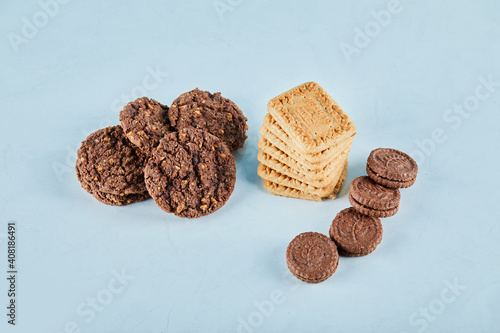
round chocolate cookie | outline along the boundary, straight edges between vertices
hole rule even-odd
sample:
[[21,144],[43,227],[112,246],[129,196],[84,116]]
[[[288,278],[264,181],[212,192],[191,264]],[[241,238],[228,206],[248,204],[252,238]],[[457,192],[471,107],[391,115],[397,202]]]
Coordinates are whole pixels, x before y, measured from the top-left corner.
[[205,130],[223,140],[227,147],[232,151],[242,147],[247,137],[246,134],[248,127],[246,123],[247,119],[235,103],[226,98],[222,97],[220,93],[211,94],[209,91],[202,91],[197,88],[179,96],[173,103],[168,112],[171,125],[178,130],[191,127]]
[[112,194],[98,191],[94,191],[92,194],[97,200],[107,205],[120,206],[142,201],[150,198],[149,194],[146,190],[146,192],[132,194],[120,195]]
[[358,202],[363,205],[373,209],[378,209],[385,210],[394,208],[399,205],[400,199],[400,193],[398,189],[393,189],[385,187],[375,182],[369,176],[362,176],[353,180],[350,186],[350,196]]
[[383,231],[380,219],[362,214],[355,209],[351,207],[340,211],[332,222],[329,232],[330,237],[336,244],[341,255],[350,256],[364,256],[374,251],[381,241]]
[[318,283],[324,281],[333,275],[337,268],[339,259],[337,248],[334,242],[328,237],[322,234],[314,232],[308,232],[297,235],[287,247],[286,256],[287,265],[292,274],[302,281],[310,283]]
[[146,156],[126,138],[120,125],[101,129],[89,135],[82,144],[77,153],[76,172],[82,187],[92,194],[97,191],[116,195],[141,194],[147,191],[144,180],[144,174],[143,172]]
[[158,147],[153,150],[151,157],[145,168],[145,176],[147,189],[157,205],[165,211],[186,218],[194,218],[210,214],[222,207],[228,200],[234,188],[236,177],[235,161],[229,150],[221,140],[205,131],[189,128],[176,132],[170,133],[160,140]]
[[367,166],[367,172],[373,180],[385,186],[393,188],[406,187],[412,186],[416,179],[418,171],[418,166],[414,159],[405,153],[391,148],[379,148],[372,151],[368,157]]
[[160,139],[172,131],[168,117],[168,107],[159,103],[156,100],[145,97],[141,97],[132,102],[128,103],[120,112],[119,118],[123,129],[128,139],[142,150],[145,154],[149,155],[153,149],[158,145]]

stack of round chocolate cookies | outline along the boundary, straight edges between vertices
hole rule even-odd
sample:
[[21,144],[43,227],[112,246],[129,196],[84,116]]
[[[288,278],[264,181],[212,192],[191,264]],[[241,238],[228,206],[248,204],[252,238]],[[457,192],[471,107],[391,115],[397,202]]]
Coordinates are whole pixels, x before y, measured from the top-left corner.
[[[310,283],[322,282],[332,275],[338,264],[338,256],[331,253],[353,257],[366,255],[374,251],[380,243],[382,239],[383,230],[380,218],[393,216],[398,212],[401,194],[398,188],[405,188],[414,184],[418,173],[418,167],[415,161],[408,155],[398,150],[386,148],[380,148],[371,152],[367,162],[367,176],[358,177],[350,185],[349,199],[352,207],[347,208],[338,213],[332,222],[329,231],[330,238],[318,233],[304,233],[299,235],[289,244],[286,254],[287,264],[291,273],[301,280]],[[332,244],[325,244],[325,238]]]
[[350,185],[349,199],[352,206],[361,213],[376,218],[393,216],[398,212],[401,195],[398,188],[405,188],[409,187],[415,183],[418,171],[418,166],[414,159],[405,153],[395,149],[385,148],[379,148],[372,151],[369,155],[366,168],[368,175],[356,178]]
[[169,107],[147,97],[139,98],[127,104],[120,113],[120,125],[101,129],[88,136],[77,152],[76,173],[83,188],[101,202],[110,205],[126,205],[152,197],[156,204],[165,211],[186,218],[194,218],[207,215],[221,208],[228,200],[234,188],[236,177],[235,161],[230,152],[243,147],[246,137],[247,119],[235,103],[217,93],[213,94],[195,89],[179,96]]
[[368,175],[356,178],[350,185],[349,200],[352,206],[340,212],[333,221],[330,228],[330,237],[337,245],[343,254],[347,256],[362,256],[373,252],[382,239],[382,225],[380,219],[392,216],[398,212],[401,195],[399,189],[408,187],[414,184],[418,171],[417,163],[408,155],[398,150],[389,148],[379,148],[372,151],[368,158],[366,167]]

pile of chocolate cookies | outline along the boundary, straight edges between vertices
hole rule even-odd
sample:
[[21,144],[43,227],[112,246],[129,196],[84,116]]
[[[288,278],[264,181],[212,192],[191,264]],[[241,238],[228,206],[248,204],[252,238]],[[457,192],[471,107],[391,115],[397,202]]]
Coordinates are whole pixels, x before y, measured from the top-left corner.
[[379,218],[392,216],[396,214],[399,208],[400,196],[399,188],[407,188],[414,184],[418,171],[417,163],[408,155],[398,150],[386,148],[380,148],[371,152],[367,162],[367,176],[358,177],[350,185],[349,200],[353,207],[342,210],[333,220],[329,230],[329,237],[319,233],[309,232],[301,234],[294,238],[287,248],[286,257],[287,264],[292,274],[301,280],[310,283],[317,283],[328,279],[335,271],[338,265],[339,255],[348,256],[363,256],[373,252],[382,240],[383,227]]
[[228,200],[234,188],[236,177],[235,161],[230,152],[243,147],[246,137],[247,119],[234,102],[216,93],[195,89],[179,96],[169,107],[147,97],[139,98],[127,104],[120,113],[120,125],[97,130],[85,139],[77,153],[76,171],[78,179],[84,189],[102,203],[119,206],[141,201],[152,197],[156,204],[165,211],[186,218],[194,218],[207,215],[221,208]]

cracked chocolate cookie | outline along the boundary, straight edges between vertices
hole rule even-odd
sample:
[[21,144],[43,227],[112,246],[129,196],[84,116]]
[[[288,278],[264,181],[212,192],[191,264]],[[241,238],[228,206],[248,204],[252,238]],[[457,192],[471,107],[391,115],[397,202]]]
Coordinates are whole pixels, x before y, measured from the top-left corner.
[[373,252],[380,243],[382,239],[382,235],[383,231],[380,219],[362,214],[355,209],[351,207],[340,211],[332,222],[329,232],[330,238],[336,243],[339,253],[346,256],[363,256]]
[[324,281],[333,275],[337,268],[339,259],[337,248],[334,242],[328,237],[322,234],[314,232],[308,232],[297,235],[287,247],[286,256],[287,265],[292,274],[302,281],[309,283],[318,283]]
[[120,112],[119,118],[123,129],[128,139],[142,150],[145,154],[149,155],[153,149],[158,145],[160,139],[172,131],[168,117],[168,107],[152,99],[145,97],[141,97],[132,102],[128,103]]
[[248,127],[246,123],[247,119],[235,103],[226,98],[222,97],[220,93],[211,94],[209,91],[202,91],[197,88],[179,96],[173,103],[168,112],[171,125],[178,130],[186,128],[193,128],[205,130],[221,139],[231,151],[243,147],[246,137],[246,131]]
[[165,211],[186,218],[195,218],[210,214],[222,207],[228,200],[234,188],[236,177],[235,161],[226,145],[218,138],[205,131],[191,128],[187,128],[176,132],[170,133],[160,140],[158,147],[154,149],[145,169],[145,179],[147,188],[151,196],[157,205]]
[[95,191],[122,196],[133,194],[143,194],[147,191],[144,180],[144,175],[143,171],[146,157],[140,150],[127,139],[120,126],[114,126],[101,129],[89,135],[82,144],[77,153],[76,171],[78,179],[85,190],[93,195]]

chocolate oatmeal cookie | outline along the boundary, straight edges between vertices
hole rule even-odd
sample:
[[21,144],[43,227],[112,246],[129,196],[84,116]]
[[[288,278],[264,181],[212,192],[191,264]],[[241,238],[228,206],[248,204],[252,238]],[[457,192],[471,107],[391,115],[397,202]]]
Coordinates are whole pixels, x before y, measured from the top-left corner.
[[236,177],[235,161],[226,145],[218,138],[205,131],[191,128],[187,128],[176,132],[170,133],[160,140],[158,147],[153,150],[151,157],[145,168],[145,176],[147,189],[157,205],[165,211],[186,218],[194,218],[210,214],[222,207],[228,200],[234,188]]
[[97,191],[122,196],[130,194],[143,194],[147,190],[145,185],[143,169],[146,160],[146,156],[126,138],[120,125],[101,129],[89,135],[82,144],[77,153],[76,172],[82,187],[92,194]]
[[189,128],[203,129],[223,140],[227,147],[232,151],[242,147],[247,137],[246,134],[248,127],[246,123],[247,119],[235,103],[226,98],[222,97],[220,93],[211,94],[209,91],[202,91],[197,88],[179,96],[173,103],[169,110],[169,118],[172,126],[178,130]]
[[141,97],[129,103],[121,110],[119,118],[123,129],[128,139],[142,150],[145,154],[149,155],[153,149],[158,145],[160,139],[172,131],[168,117],[168,107],[152,99],[145,97]]

